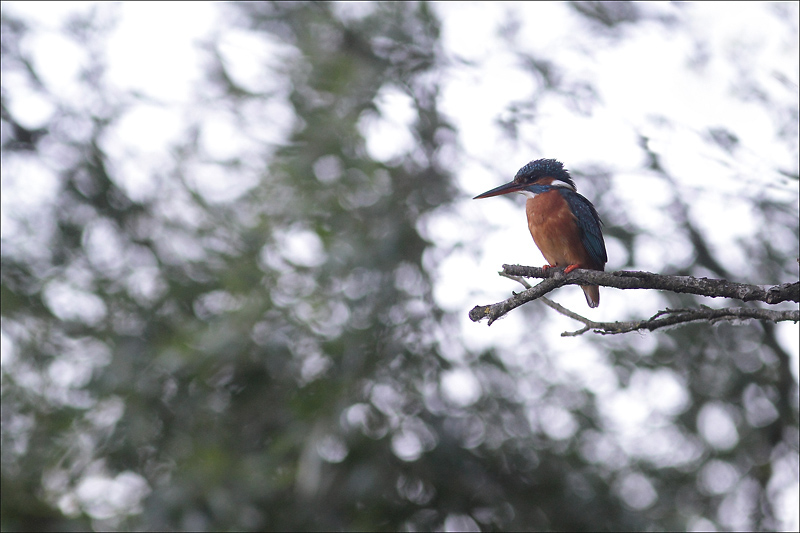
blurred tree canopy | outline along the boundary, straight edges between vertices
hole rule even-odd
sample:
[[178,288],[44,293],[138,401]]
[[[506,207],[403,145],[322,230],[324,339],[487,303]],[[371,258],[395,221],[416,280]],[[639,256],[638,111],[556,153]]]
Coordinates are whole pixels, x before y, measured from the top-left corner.
[[[798,401],[789,357],[770,324],[694,324],[652,336],[650,344],[631,339],[596,339],[621,390],[642,379],[680,383],[685,407],[656,415],[650,438],[637,443],[635,455],[621,444],[592,391],[547,369],[546,358],[514,363],[497,350],[477,351],[461,344],[456,319],[435,304],[433,267],[442,255],[421,229],[425,217],[448,206],[459,194],[451,164],[459,150],[456,128],[440,110],[441,73],[458,62],[442,50],[440,21],[428,3],[376,3],[356,13],[334,4],[278,2],[228,5],[227,28],[279,44],[279,60],[265,66],[260,86],[238,80],[218,42],[207,42],[207,78],[198,91],[197,115],[187,118],[186,134],[150,172],[149,186],[131,186],[136,161],[119,149],[116,129],[145,97],[107,85],[102,50],[111,23],[100,9],[68,23],[64,32],[89,53],[81,74],[82,99],[70,98],[45,82],[23,45],[30,28],[4,9],[2,20],[2,177],[20,188],[42,166],[58,177],[47,210],[5,209],[2,251],[2,529],[7,530],[147,529],[200,530],[680,530],[692,527],[775,529],[778,496],[797,479]],[[743,244],[764,284],[786,282],[796,275],[796,251],[777,248],[769,232],[798,234],[796,204],[753,197],[761,233]],[[413,147],[385,162],[370,156],[364,129],[380,112],[379,100],[394,92],[405,96],[413,105]],[[673,273],[732,276],[680,202],[670,208],[696,257],[692,264]],[[585,113],[594,97],[590,86],[565,86],[558,67],[544,57],[527,59],[541,90],[571,100]],[[573,9],[599,33],[641,21],[636,4],[580,2]],[[38,95],[54,109],[44,126],[28,127],[10,104],[21,87]],[[616,214],[607,218],[607,234],[625,244],[634,265],[637,224]],[[220,125],[206,119],[211,110],[232,130],[243,148],[228,154],[208,134]],[[444,379],[476,379],[476,397],[459,400],[442,392]],[[642,135],[643,166],[671,183],[657,153]],[[596,187],[599,212],[614,202],[607,175],[598,172]],[[241,193],[219,199],[208,185],[235,182]],[[287,133],[278,143],[257,128],[274,122]],[[696,304],[694,296],[668,294],[671,308]],[[510,135],[530,110],[518,109],[507,117]],[[542,320],[548,311],[526,308],[530,321]],[[709,142],[736,141],[720,129]],[[451,350],[466,352],[464,363],[455,364]],[[796,130],[785,130],[786,142],[796,142]]]

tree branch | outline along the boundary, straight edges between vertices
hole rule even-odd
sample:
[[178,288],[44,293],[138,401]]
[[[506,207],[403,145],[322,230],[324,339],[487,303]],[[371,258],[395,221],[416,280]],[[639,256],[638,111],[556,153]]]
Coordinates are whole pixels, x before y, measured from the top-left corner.
[[[488,317],[489,325],[512,310],[530,301],[541,298],[546,304],[560,313],[583,323],[585,327],[574,332],[566,332],[561,335],[570,336],[579,335],[591,329],[598,333],[611,334],[622,333],[644,329],[651,331],[662,327],[699,320],[715,321],[722,320],[753,319],[773,321],[800,321],[800,310],[776,311],[757,308],[734,308],[714,309],[703,306],[696,309],[665,309],[646,320],[623,322],[594,322],[544,297],[549,292],[561,286],[574,284],[583,285],[589,284],[624,289],[656,289],[714,297],[724,297],[748,301],[761,301],[772,305],[785,301],[800,302],[800,282],[788,283],[767,288],[760,286],[731,282],[726,280],[662,275],[648,272],[628,271],[607,272],[577,269],[566,275],[562,268],[545,270],[541,268],[516,265],[503,265],[502,276],[517,280],[525,286],[526,290],[496,304],[475,307],[469,312],[470,319],[476,322]],[[522,276],[544,278],[542,282],[532,287],[524,280]]]

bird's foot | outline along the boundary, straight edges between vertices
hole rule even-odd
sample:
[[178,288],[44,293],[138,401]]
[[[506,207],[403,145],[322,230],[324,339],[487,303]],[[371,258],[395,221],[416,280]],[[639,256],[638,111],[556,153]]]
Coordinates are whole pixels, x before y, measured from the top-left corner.
[[564,269],[564,273],[567,274],[571,272],[576,269],[580,268],[582,266],[578,264],[572,264],[570,265],[569,265]]

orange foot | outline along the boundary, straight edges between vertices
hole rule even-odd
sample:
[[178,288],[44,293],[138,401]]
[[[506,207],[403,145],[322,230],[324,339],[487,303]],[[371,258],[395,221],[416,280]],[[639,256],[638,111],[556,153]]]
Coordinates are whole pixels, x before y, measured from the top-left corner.
[[545,271],[548,269],[553,268],[554,268],[558,265],[547,264],[542,266],[542,270]]
[[570,265],[569,265],[565,268],[564,273],[567,274],[578,268],[580,268],[581,265],[577,264],[572,264]]

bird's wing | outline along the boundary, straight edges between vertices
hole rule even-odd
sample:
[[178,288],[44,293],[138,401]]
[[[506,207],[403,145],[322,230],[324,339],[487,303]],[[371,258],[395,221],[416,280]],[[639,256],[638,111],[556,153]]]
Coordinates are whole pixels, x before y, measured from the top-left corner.
[[570,190],[562,189],[561,192],[577,219],[577,224],[581,234],[581,240],[593,261],[599,266],[603,266],[607,261],[607,255],[601,228],[602,222],[596,210],[589,200],[578,193]]

